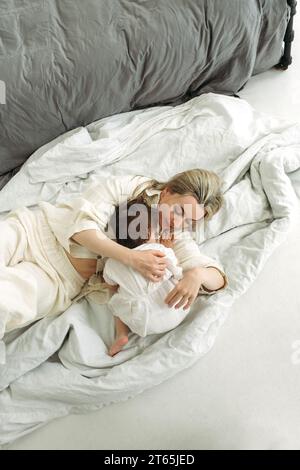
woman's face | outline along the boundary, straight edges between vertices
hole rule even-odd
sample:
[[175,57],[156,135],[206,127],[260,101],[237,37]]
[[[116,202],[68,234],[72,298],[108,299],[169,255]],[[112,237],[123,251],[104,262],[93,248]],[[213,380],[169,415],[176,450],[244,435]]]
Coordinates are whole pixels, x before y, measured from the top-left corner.
[[160,195],[159,205],[160,219],[163,229],[164,230],[184,230],[193,228],[198,220],[202,219],[205,214],[204,206],[199,204],[194,196],[190,195],[181,195],[177,193],[172,193],[169,188],[165,188]]

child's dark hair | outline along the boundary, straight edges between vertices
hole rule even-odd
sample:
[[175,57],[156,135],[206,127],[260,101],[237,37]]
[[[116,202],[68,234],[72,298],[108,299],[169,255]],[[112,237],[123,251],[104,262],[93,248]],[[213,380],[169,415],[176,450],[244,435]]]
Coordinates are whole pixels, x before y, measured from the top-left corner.
[[126,201],[117,206],[109,222],[113,229],[116,242],[121,245],[131,249],[135,248],[146,242],[149,238],[152,223],[154,222],[156,227],[158,227],[158,211],[154,208],[149,206],[145,201],[141,195],[129,201]]

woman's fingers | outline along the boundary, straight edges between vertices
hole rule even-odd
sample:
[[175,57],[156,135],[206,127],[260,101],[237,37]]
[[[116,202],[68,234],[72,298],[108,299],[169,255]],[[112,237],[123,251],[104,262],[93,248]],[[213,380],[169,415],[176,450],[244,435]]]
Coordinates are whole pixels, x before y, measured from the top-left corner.
[[158,266],[162,267],[166,267],[167,265],[167,261],[164,260],[160,261],[161,260],[157,261]]
[[156,273],[152,274],[152,275],[155,280],[156,281],[160,281],[162,280],[164,276],[164,272],[159,272],[161,273]]
[[171,308],[181,300],[183,296],[182,295],[179,291],[172,299],[168,304],[170,308]]
[[165,268],[160,268],[156,269],[153,273],[155,275],[163,275],[165,272]]
[[186,304],[188,303],[190,296],[188,295],[184,295],[186,296],[183,296],[179,303],[178,302],[175,306],[176,309],[180,308]]
[[157,250],[153,250],[153,254],[156,256],[161,257],[165,257],[165,253],[164,253],[161,251]]
[[155,261],[158,266],[167,266],[167,260],[160,258],[156,258]]
[[196,298],[196,296],[192,296],[194,297],[191,297],[187,303],[183,308],[183,310],[186,310],[191,307],[191,306],[195,300]]
[[179,308],[187,304],[190,306],[193,300],[193,296],[188,292],[184,292],[179,288],[176,286],[175,288],[171,290],[165,299],[165,304],[166,302],[171,309],[175,304],[175,308]]
[[164,276],[167,265],[167,261],[160,259],[159,260],[156,264],[156,265],[153,270],[152,274],[157,276],[162,277]]
[[169,304],[170,307],[170,304],[178,294],[178,289],[176,286],[175,288],[171,290],[165,299],[165,303]]
[[155,280],[159,280],[163,278],[165,274],[165,269],[155,269],[150,272],[145,272],[144,275],[150,279],[150,276],[152,281],[154,277]]
[[154,251],[153,253],[156,258],[156,263],[160,266],[167,266],[167,261],[165,258],[164,260],[165,254],[159,251]]
[[162,278],[164,276],[160,276],[150,275],[149,278],[152,282],[159,282]]

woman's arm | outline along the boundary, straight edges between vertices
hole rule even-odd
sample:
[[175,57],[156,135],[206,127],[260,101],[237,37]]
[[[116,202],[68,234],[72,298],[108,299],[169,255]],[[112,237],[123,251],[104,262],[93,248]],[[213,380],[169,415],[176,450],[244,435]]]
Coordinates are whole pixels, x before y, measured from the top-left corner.
[[201,287],[202,286],[206,292],[214,292],[224,288],[227,284],[226,276],[217,268],[213,266],[209,266],[203,267],[194,268],[194,272],[202,279]]
[[106,237],[104,233],[99,230],[89,229],[91,230],[83,230],[72,235],[72,239],[81,245],[84,246],[93,252],[104,257],[112,258],[121,262],[128,266],[130,266],[140,272],[145,277],[154,282],[160,281],[165,272],[167,264],[164,258],[165,254],[158,250],[137,251],[125,247]]
[[183,272],[183,277],[169,293],[165,299],[165,303],[167,303],[169,307],[173,307],[178,308],[183,307],[185,310],[189,308],[198,296],[200,289],[204,287],[205,290],[209,292],[214,292],[225,287],[227,281],[218,269],[213,267],[196,267]]
[[74,234],[87,230],[97,230],[102,232],[104,236],[108,235],[107,230],[109,221],[116,206],[131,197],[136,187],[142,183],[147,182],[150,178],[137,175],[125,175],[121,176],[105,175],[95,175],[89,179],[89,183],[81,194],[65,201],[54,205],[42,200],[39,204],[44,213],[51,228],[59,242],[70,255],[71,251],[70,240]]
[[183,269],[183,277],[169,293],[164,301],[171,307],[176,303],[176,309],[185,305],[185,309],[190,307],[200,293],[212,293],[227,286],[227,279],[218,263],[201,253],[197,244],[193,239],[190,233],[186,231],[181,233],[175,240],[174,249],[179,264]]

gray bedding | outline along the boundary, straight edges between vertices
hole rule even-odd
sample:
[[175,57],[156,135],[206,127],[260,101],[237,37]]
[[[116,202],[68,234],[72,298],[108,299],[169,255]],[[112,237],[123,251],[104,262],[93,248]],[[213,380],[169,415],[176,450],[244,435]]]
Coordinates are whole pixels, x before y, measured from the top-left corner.
[[230,95],[240,90],[252,75],[267,70],[278,63],[282,53],[282,44],[289,16],[289,8],[285,0],[58,0],[0,0],[0,80],[6,84],[6,104],[0,104],[0,188],[10,179],[12,170],[16,170],[36,149],[66,131],[109,115],[158,104],[178,104],[194,96],[210,91]]

